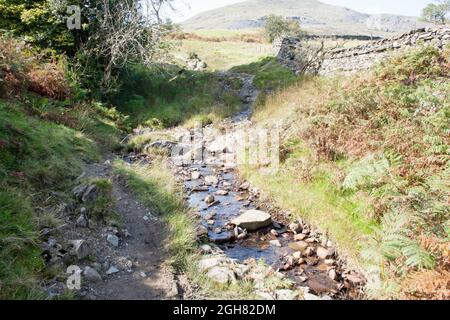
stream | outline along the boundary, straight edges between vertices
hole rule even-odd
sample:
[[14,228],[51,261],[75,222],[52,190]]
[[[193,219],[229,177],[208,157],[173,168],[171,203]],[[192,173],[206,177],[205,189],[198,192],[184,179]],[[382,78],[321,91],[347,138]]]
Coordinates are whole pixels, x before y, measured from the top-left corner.
[[[187,160],[186,153],[182,152],[171,157],[178,166],[177,175],[183,181],[189,206],[201,219],[201,229],[210,242],[215,243],[227,257],[244,264],[251,260],[263,260],[265,264],[282,273],[295,283],[296,287],[308,287],[309,291],[320,297],[339,299],[354,298],[357,294],[355,276],[346,271],[336,254],[333,243],[301,221],[292,224],[285,214],[259,201],[259,190],[251,187],[249,183],[240,181],[236,171],[236,164],[223,161],[226,157],[234,154],[233,145],[221,145],[223,136],[211,126],[190,131],[187,136],[179,140],[194,141],[192,149],[201,151],[202,158],[180,163],[180,159]],[[222,126],[231,134],[243,127],[251,125],[249,118],[252,112],[252,106],[259,92],[252,86],[253,76],[240,75],[244,84],[241,93],[243,107],[240,113],[226,120]],[[232,224],[231,221],[252,208],[271,213],[272,223],[268,226],[252,232],[248,232]]]

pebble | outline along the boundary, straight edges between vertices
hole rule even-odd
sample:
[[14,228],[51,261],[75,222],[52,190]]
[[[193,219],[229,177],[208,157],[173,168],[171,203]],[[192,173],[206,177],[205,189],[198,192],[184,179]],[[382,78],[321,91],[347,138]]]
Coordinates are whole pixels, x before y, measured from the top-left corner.
[[111,275],[119,272],[119,270],[114,266],[110,266],[108,270],[106,272],[107,275]]
[[108,234],[107,239],[108,242],[114,247],[118,247],[119,245],[119,238],[116,236],[112,234]]
[[214,203],[215,201],[215,199],[213,195],[208,195],[205,199],[205,203],[209,205],[210,204]]
[[302,234],[297,234],[294,236],[294,240],[297,241],[301,241],[305,239],[306,237],[306,235]]
[[279,240],[272,240],[268,242],[270,243],[270,244],[277,247],[281,247],[282,246]]
[[324,260],[332,257],[333,255],[333,249],[327,249],[322,247],[318,247],[317,250],[317,255],[319,258]]
[[83,274],[88,281],[91,282],[97,282],[102,280],[101,276],[100,275],[94,268],[87,266],[86,266],[83,272]]

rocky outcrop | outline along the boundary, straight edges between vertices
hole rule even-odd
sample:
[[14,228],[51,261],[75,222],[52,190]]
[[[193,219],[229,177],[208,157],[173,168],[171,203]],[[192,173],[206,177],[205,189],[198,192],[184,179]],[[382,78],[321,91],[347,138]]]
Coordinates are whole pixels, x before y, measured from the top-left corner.
[[[392,52],[404,50],[423,44],[432,45],[440,49],[450,43],[450,28],[420,28],[395,37],[370,42],[351,48],[339,48],[324,52],[324,58],[318,73],[325,76],[332,75],[341,72],[350,73],[367,69],[386,57]],[[301,62],[304,61],[304,57],[299,57],[297,53],[301,52],[302,44],[302,40],[290,37],[284,39],[278,55],[278,62],[297,73],[304,69]]]

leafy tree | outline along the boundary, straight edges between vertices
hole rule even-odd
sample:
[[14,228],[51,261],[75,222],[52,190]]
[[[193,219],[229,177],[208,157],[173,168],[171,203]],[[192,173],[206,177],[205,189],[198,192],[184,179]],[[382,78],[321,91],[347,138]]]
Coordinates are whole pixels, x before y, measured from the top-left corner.
[[264,32],[269,41],[272,42],[276,39],[280,37],[287,36],[296,36],[300,37],[304,35],[304,32],[302,31],[298,22],[284,18],[281,16],[274,15],[270,15],[266,20],[264,28]]
[[447,15],[450,13],[450,0],[440,0],[435,3],[431,3],[426,6],[423,10],[422,13],[422,17],[425,21],[430,22],[436,24],[445,24]]
[[23,37],[27,42],[40,47],[49,48],[70,53],[74,53],[75,41],[74,34],[67,29],[64,16],[66,7],[60,5],[62,1],[55,1],[39,0],[35,1],[21,0],[0,0],[0,29],[10,31],[13,35]]

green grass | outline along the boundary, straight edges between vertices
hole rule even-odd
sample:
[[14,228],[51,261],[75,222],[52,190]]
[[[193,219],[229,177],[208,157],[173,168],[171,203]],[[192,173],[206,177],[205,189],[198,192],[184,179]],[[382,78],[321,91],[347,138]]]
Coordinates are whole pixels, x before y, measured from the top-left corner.
[[264,58],[246,65],[237,66],[230,69],[231,72],[245,73],[255,75],[253,84],[259,89],[265,91],[272,91],[284,88],[296,82],[297,78],[290,70],[278,64],[275,58],[271,57],[266,57]]
[[[258,105],[252,119],[258,127],[271,127],[280,122],[285,130],[281,140],[282,165],[276,176],[263,176],[258,167],[241,167],[242,175],[264,191],[268,197],[281,207],[300,215],[326,232],[336,241],[341,250],[366,270],[369,280],[367,288],[372,297],[396,297],[402,289],[406,297],[414,297],[414,288],[402,287],[402,282],[409,277],[419,276],[430,270],[442,271],[446,255],[445,250],[441,248],[449,239],[450,212],[448,206],[449,174],[450,148],[448,143],[450,98],[448,85],[450,50],[439,51],[430,47],[420,47],[410,51],[394,55],[377,66],[372,71],[349,77],[321,78],[304,78],[268,97]],[[430,285],[424,295],[431,299],[443,293]]]
[[70,181],[81,172],[83,165],[83,160],[94,159],[98,156],[94,142],[79,132],[67,127],[26,115],[21,104],[0,101],[0,175],[1,179],[0,206],[0,277],[1,289],[0,298],[9,299],[40,298],[38,285],[43,267],[43,262],[40,255],[39,241],[39,230],[43,227],[50,227],[57,222],[48,210],[42,214],[36,214],[35,209],[48,207],[61,201],[56,194],[65,190],[70,186]]
[[[39,286],[41,281],[48,276],[41,255],[39,231],[43,228],[56,228],[62,223],[55,217],[52,206],[73,201],[69,193],[73,185],[73,181],[82,171],[86,161],[99,160],[101,152],[117,147],[120,130],[112,117],[104,113],[112,112],[90,104],[83,106],[67,106],[62,103],[34,96],[25,96],[22,100],[12,101],[0,100],[0,289],[0,299],[33,299],[44,298]],[[100,188],[101,195],[93,213],[103,214],[112,202],[106,196],[106,188]],[[107,186],[99,182],[100,187]]]
[[121,112],[129,116],[130,123],[134,126],[141,125],[154,128],[163,128],[192,123],[197,120],[201,121],[206,124],[222,119],[236,112],[242,106],[234,91],[225,92],[220,85],[218,76],[214,73],[185,71],[182,75],[178,75],[179,68],[169,68],[165,70],[155,68],[151,69],[136,66],[130,74],[125,75],[124,85],[120,92],[112,99],[113,103],[119,106]]
[[305,180],[299,177],[300,170],[295,164],[310,161],[309,152],[302,146],[293,152],[288,160],[281,164],[280,168],[276,173],[269,175],[253,166],[243,165],[238,168],[241,176],[263,191],[263,198],[274,202],[278,206],[292,213],[291,219],[301,218],[320,229],[337,243],[340,251],[356,265],[362,265],[359,253],[367,236],[371,234],[372,228],[378,224],[370,218],[369,212],[374,211],[362,196],[342,193],[333,181],[334,169],[324,165],[314,167],[313,172],[308,172],[309,177]]
[[276,53],[271,44],[259,43],[251,43],[240,41],[227,41],[215,42],[196,40],[183,40],[179,53],[175,57],[182,61],[187,59],[190,53],[195,52],[199,57],[201,59],[206,62],[208,66],[208,70],[215,71],[226,71],[233,67],[247,64],[267,56],[274,56]]

